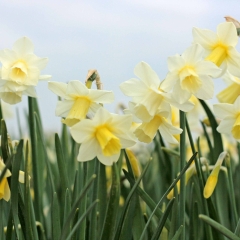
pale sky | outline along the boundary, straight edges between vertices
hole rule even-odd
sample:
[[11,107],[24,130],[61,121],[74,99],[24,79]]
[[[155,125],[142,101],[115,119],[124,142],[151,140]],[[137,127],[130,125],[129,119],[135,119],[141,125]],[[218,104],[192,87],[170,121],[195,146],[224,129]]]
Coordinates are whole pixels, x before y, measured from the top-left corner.
[[[0,50],[6,48],[11,49],[14,42],[20,37],[27,36],[33,41],[35,48],[35,54],[40,57],[49,57],[49,62],[42,74],[48,74],[52,75],[51,81],[67,82],[71,80],[79,80],[84,82],[88,70],[94,68],[98,70],[105,90],[112,90],[115,95],[115,102],[105,107],[114,113],[117,103],[122,102],[127,103],[130,99],[124,96],[118,87],[120,83],[134,77],[133,70],[136,64],[142,61],[147,62],[158,74],[161,80],[165,78],[167,71],[167,57],[181,53],[192,44],[192,28],[196,27],[208,29],[215,31],[218,24],[225,21],[224,16],[228,15],[240,20],[238,0],[223,1],[219,0],[167,0],[127,0],[118,1],[70,0],[40,0],[1,0],[0,5],[1,12],[0,19],[0,28],[1,32],[0,45]],[[55,116],[55,110],[57,98],[47,87],[47,82],[40,82],[36,88],[45,131],[60,131],[60,118]],[[13,109],[18,108],[21,113],[21,121],[24,126],[24,111],[27,111],[27,97],[23,96],[23,102],[17,104]],[[13,119],[7,121],[10,134],[17,136],[16,129],[16,114]],[[215,95],[225,85],[219,78],[215,83]]]

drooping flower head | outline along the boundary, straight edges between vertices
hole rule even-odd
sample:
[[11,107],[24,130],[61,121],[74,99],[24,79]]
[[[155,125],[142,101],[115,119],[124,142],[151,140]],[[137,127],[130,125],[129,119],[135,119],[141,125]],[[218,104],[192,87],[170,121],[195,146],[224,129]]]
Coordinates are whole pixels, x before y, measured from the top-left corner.
[[216,77],[220,74],[221,70],[212,63],[208,61],[203,60],[204,49],[198,44],[195,44],[190,47],[181,55],[176,55],[168,58],[168,62],[169,72],[166,78],[161,85],[166,91],[170,91],[173,87],[173,98],[181,103],[185,102],[193,95],[200,99],[207,100],[212,98],[214,94],[214,87],[212,79],[210,76]]
[[47,65],[48,59],[46,58],[40,58],[36,56],[33,52],[34,48],[33,43],[26,36],[17,40],[14,44],[12,50],[7,49],[0,51],[0,61],[2,65],[1,71],[0,90],[0,97],[5,101],[11,104],[16,104],[14,103],[20,102],[23,94],[29,96],[36,97],[36,94],[34,88],[37,84],[39,80],[43,80],[51,77],[48,75],[40,75],[40,71]]
[[77,80],[72,80],[68,84],[56,82],[48,82],[48,88],[53,92],[59,96],[63,98],[63,101],[58,101],[56,109],[56,115],[66,118],[63,122],[70,126],[71,126],[80,121],[86,118],[86,115],[90,112],[94,113],[102,106],[98,103],[111,103],[114,99],[114,94],[110,91],[92,89],[88,89],[84,84]]
[[193,34],[194,42],[199,44],[205,49],[206,53],[206,60],[211,61],[219,67],[224,70],[223,74],[227,68],[230,73],[235,76],[240,77],[240,54],[235,48],[238,42],[238,37],[235,25],[231,22],[226,22],[218,25],[217,29],[217,33],[205,29],[193,28]]
[[92,120],[88,119],[83,120],[71,127],[70,131],[73,138],[76,142],[81,143],[77,159],[82,162],[91,160],[96,156],[102,164],[106,165],[111,165],[115,162],[117,162],[120,155],[120,151],[121,149],[133,146],[135,143],[134,137],[130,130],[132,119],[132,115],[122,115],[110,114],[107,110],[103,108],[99,108]]

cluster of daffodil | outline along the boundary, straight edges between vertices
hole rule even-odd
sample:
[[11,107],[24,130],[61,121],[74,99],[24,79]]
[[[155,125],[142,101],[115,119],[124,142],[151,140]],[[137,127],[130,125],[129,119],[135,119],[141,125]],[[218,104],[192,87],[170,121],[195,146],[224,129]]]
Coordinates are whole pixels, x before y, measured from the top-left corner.
[[[62,117],[62,122],[70,127],[71,134],[75,141],[81,144],[77,161],[85,162],[97,157],[102,164],[111,165],[118,160],[121,149],[133,146],[138,141],[150,144],[159,130],[164,141],[173,144],[178,144],[176,135],[182,134],[182,129],[174,125],[172,121],[172,106],[185,112],[190,112],[194,107],[193,97],[207,101],[214,97],[214,87],[213,78],[222,77],[229,80],[233,83],[217,96],[222,103],[213,105],[217,117],[222,120],[217,130],[222,133],[231,134],[236,140],[240,141],[240,99],[239,95],[240,59],[240,54],[235,48],[238,41],[236,26],[231,22],[220,23],[217,29],[217,33],[205,29],[193,28],[193,44],[180,55],[170,56],[167,61],[169,71],[165,79],[161,81],[154,70],[146,62],[141,62],[135,66],[134,73],[139,78],[133,78],[119,85],[124,94],[132,98],[124,115],[113,114],[108,112],[102,105],[114,101],[113,92],[99,89],[93,89],[77,80],[64,83],[49,81],[48,86],[51,91],[62,99],[57,102],[56,115]],[[39,58],[33,52],[33,44],[28,38],[24,37],[15,42],[12,50],[7,49],[0,52],[0,62],[2,63],[0,83],[0,98],[7,103],[14,104],[20,102],[23,95],[37,97],[34,88],[40,80],[50,79],[50,75],[40,75],[40,71],[47,65],[47,58]]]

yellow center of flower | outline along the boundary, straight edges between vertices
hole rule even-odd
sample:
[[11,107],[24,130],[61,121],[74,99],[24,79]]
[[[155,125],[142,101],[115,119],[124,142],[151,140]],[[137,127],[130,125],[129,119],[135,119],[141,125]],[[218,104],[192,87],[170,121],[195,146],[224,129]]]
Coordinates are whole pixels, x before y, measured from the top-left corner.
[[237,116],[236,120],[231,131],[234,138],[236,139],[240,139],[240,112]]
[[106,125],[102,125],[97,127],[95,132],[95,136],[100,145],[104,155],[107,156],[111,156],[116,154],[120,152],[121,146],[120,139],[118,138],[111,132],[111,128]]
[[76,97],[73,105],[66,119],[72,119],[81,120],[86,118],[87,113],[88,113],[91,102],[92,102],[90,98],[86,96],[82,96],[80,97]]
[[27,76],[27,67],[26,63],[22,60],[17,61],[13,66],[12,65],[10,76],[11,79],[17,81],[24,81]]
[[146,123],[147,122],[142,123],[141,126],[136,129],[134,133],[135,133],[136,137],[141,141],[146,143],[150,143],[154,137],[158,129],[164,120],[164,118],[158,115],[155,115],[153,119],[150,121]]
[[206,60],[210,61],[214,63],[219,67],[222,63],[228,56],[228,46],[220,42],[218,43],[217,44],[213,46],[211,53],[207,56]]
[[202,83],[198,76],[194,67],[193,66],[185,65],[179,72],[180,80],[180,84],[182,89],[192,93],[194,93],[199,90],[199,89],[202,85]]
[[0,199],[2,199],[4,195],[5,191],[5,186],[7,182],[7,178],[5,177],[4,177],[1,182],[0,185]]

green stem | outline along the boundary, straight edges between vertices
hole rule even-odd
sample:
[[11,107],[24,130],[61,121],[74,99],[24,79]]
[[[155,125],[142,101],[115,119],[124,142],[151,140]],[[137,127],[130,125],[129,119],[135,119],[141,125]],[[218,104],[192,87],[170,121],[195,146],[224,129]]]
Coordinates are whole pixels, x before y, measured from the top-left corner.
[[[183,174],[180,181],[180,194],[179,198],[180,204],[180,215],[179,213],[180,220],[180,224],[184,226],[183,227],[181,238],[183,240],[185,240],[185,197],[186,193],[185,182],[185,174]],[[185,125],[185,113],[180,110],[180,127],[183,131],[181,135],[180,136],[180,170],[182,170],[186,164],[186,155],[185,138],[186,134]]]

